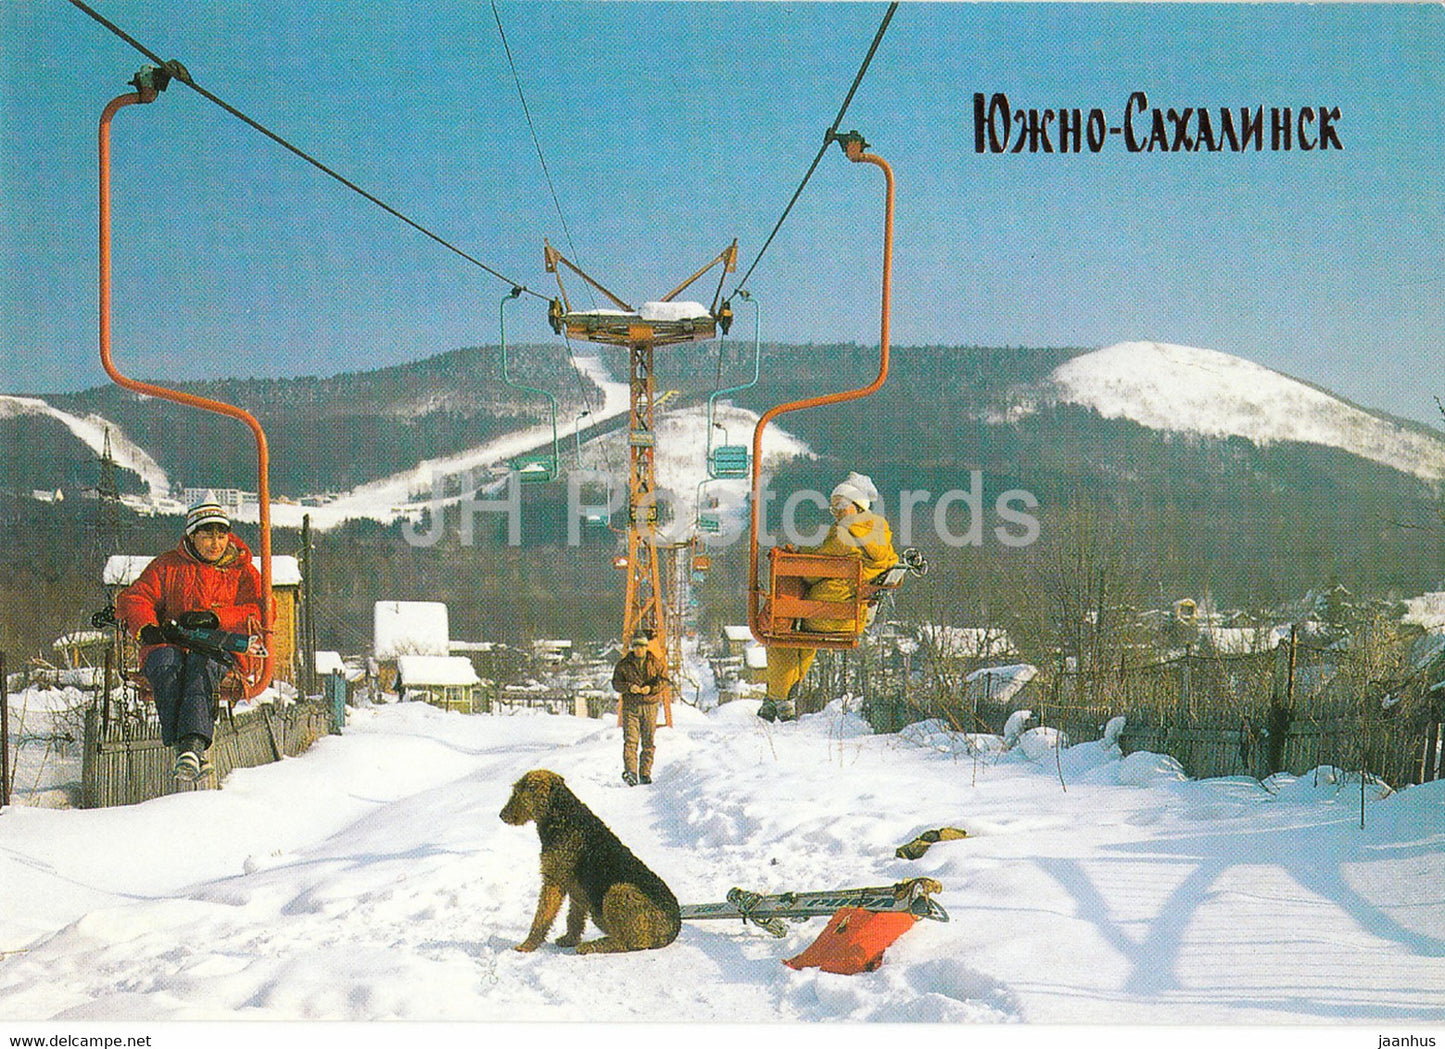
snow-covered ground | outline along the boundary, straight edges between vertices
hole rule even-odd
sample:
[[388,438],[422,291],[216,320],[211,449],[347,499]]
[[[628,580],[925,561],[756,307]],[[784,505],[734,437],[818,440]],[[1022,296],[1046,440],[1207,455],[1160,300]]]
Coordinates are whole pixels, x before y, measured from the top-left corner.
[[[344,736],[323,738],[305,756],[231,774],[221,791],[181,794],[130,807],[90,811],[14,806],[0,815],[0,1020],[83,1020],[854,1021],[974,1024],[1369,1025],[1386,1035],[1411,1025],[1445,1025],[1445,782],[1368,798],[1362,830],[1360,788],[1325,770],[1296,779],[1187,781],[1170,759],[1093,743],[1055,751],[1050,732],[1035,729],[1008,751],[994,738],[964,741],[926,723],[896,735],[874,735],[840,702],[793,725],[768,725],[755,718],[756,701],[735,701],[706,714],[677,705],[674,728],[661,730],[655,785],[629,789],[620,782],[620,732],[614,723],[555,715],[467,716],[412,703],[355,709]],[[720,901],[732,885],[763,891],[883,884],[924,874],[942,881],[949,923],[919,922],[869,975],[841,976],[783,966],[822,930],[823,918],[795,926],[785,941],[732,922],[687,922],[676,944],[657,952],[583,957],[550,944],[530,955],[510,950],[527,932],[538,888],[536,832],[497,819],[513,780],[536,766],[554,769],[687,902]],[[894,858],[894,849],[928,827],[963,826],[970,837],[937,844],[917,862]]]
[[1050,374],[1060,400],[1091,406],[1106,418],[1128,418],[1150,428],[1219,437],[1241,435],[1260,445],[1281,441],[1295,441],[1335,447],[1428,480],[1445,479],[1445,440],[1373,416],[1323,391],[1242,358],[1211,350],[1153,342],[1125,342],[1071,359]]

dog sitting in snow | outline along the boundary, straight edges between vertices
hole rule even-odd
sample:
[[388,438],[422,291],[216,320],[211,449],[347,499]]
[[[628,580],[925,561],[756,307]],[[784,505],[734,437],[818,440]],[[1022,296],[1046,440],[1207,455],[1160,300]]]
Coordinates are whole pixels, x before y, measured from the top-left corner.
[[[542,886],[531,930],[516,950],[529,953],[544,941],[565,899],[570,897],[566,934],[555,941],[560,946],[577,948],[578,953],[615,952],[658,948],[670,944],[680,932],[679,904],[669,887],[628,850],[608,827],[573,794],[559,774],[537,768],[519,778],[499,817],[510,826],[536,822],[541,845]],[[605,936],[585,943],[580,938],[589,915]]]

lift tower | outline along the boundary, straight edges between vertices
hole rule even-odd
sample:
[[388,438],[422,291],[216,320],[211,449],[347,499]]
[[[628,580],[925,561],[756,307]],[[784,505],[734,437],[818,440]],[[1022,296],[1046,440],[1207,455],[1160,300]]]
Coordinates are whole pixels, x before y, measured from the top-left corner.
[[[656,455],[654,349],[659,346],[710,340],[730,328],[732,313],[726,302],[719,304],[723,278],[736,268],[737,244],[735,239],[723,252],[662,298],[634,307],[598,283],[544,241],[546,271],[557,276],[561,297],[550,302],[549,321],[553,330],[569,339],[620,346],[628,348],[628,380],[630,393],[627,540],[625,597],[621,636],[624,644],[639,630],[652,636],[652,650],[667,664],[669,653],[666,607],[657,544],[658,509],[654,465]],[[574,311],[563,287],[559,265],[567,268],[611,301],[616,309]],[[677,299],[679,295],[716,265],[723,267],[712,305]],[[672,724],[670,704],[666,708],[667,724]]]

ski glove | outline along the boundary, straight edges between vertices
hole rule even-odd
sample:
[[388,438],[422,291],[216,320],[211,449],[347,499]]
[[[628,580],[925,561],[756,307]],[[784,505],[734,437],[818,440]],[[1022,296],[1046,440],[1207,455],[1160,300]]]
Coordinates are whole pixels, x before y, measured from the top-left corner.
[[219,629],[220,623],[217,615],[211,610],[194,610],[182,613],[176,619],[177,625],[186,630],[214,630]]
[[164,644],[167,640],[163,631],[158,625],[148,624],[140,629],[138,636],[140,643],[144,645],[153,645]]

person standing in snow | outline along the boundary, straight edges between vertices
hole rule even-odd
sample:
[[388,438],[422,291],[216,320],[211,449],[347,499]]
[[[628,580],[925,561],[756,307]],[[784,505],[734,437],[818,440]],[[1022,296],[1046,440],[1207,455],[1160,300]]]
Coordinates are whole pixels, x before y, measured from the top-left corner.
[[615,665],[612,688],[620,694],[623,732],[623,779],[629,786],[652,783],[651,774],[655,750],[655,731],[661,695],[668,683],[662,661],[650,648],[650,640],[645,633],[638,633],[631,640],[628,652]]
[[[248,547],[231,532],[229,519],[211,491],[188,509],[184,534],[178,547],[152,560],[135,582],[116,596],[116,618],[139,640],[141,669],[152,689],[164,745],[176,747],[175,778],[192,782],[207,768],[206,753],[213,737],[216,689],[229,666],[213,655],[179,646],[175,628],[246,633],[250,621],[260,619],[261,581]],[[252,636],[249,654],[265,656],[261,637]]]
[[[824,541],[819,546],[806,548],[805,552],[856,557],[862,559],[862,578],[864,582],[872,581],[899,562],[899,556],[893,546],[891,530],[886,520],[870,508],[878,497],[877,489],[867,475],[851,471],[847,478],[833,489],[830,498],[830,509],[835,522]],[[816,658],[817,649],[767,646],[766,697],[758,711],[758,716],[766,720],[797,720],[795,692]],[[851,582],[835,578],[809,580],[808,600],[847,602],[856,596]],[[833,632],[855,630],[859,626],[852,620],[806,619],[801,626],[806,631]],[[874,609],[870,607],[867,614],[869,623]]]

